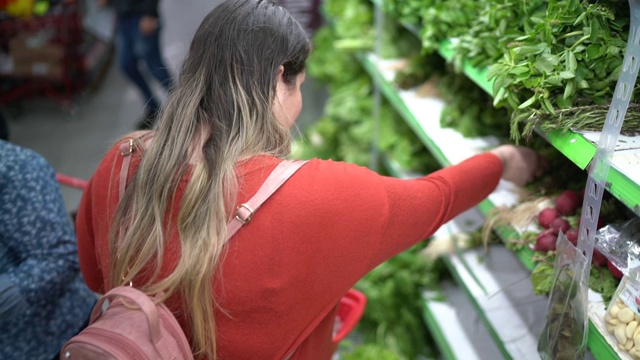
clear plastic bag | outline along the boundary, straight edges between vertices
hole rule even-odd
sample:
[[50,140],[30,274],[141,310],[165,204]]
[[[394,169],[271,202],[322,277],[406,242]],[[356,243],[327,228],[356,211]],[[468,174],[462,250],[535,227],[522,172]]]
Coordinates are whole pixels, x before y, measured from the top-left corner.
[[640,218],[637,217],[627,221],[608,225],[601,228],[596,234],[596,248],[624,274],[640,265]]
[[568,360],[583,359],[586,348],[588,317],[586,305],[590,265],[583,253],[568,241],[562,232],[558,238],[556,250],[555,270],[552,287],[549,298],[547,320],[538,342],[538,352],[543,360]]
[[630,270],[623,278],[617,289],[615,294],[607,309],[604,319],[604,323],[609,337],[612,342],[617,345],[619,351],[628,353],[633,359],[640,359],[640,273],[638,268]]

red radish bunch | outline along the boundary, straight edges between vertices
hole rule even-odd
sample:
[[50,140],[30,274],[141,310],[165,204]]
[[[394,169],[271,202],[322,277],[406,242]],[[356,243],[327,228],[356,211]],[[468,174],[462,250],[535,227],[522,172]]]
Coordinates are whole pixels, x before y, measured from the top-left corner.
[[558,236],[558,230],[554,229],[547,229],[538,235],[534,248],[535,251],[547,252],[548,251],[556,251],[556,244]]
[[614,277],[618,279],[622,279],[623,275],[623,274],[611,261],[607,261],[607,265],[609,269],[609,270]]
[[554,208],[544,208],[538,215],[538,221],[540,225],[541,226],[546,229],[548,229],[553,222],[554,221],[560,217],[560,213]]
[[575,213],[582,201],[581,196],[577,192],[570,190],[564,190],[556,199],[556,208],[560,214],[567,216]]
[[541,232],[536,240],[536,244],[533,250],[540,251],[548,251],[555,250],[555,244],[557,240],[557,234],[561,231],[567,234],[567,238],[572,244],[577,245],[577,229],[573,230],[569,222],[562,216],[568,216],[575,213],[582,200],[579,194],[572,190],[565,190],[556,199],[556,206],[543,209],[538,215],[538,222],[540,226],[547,230]]
[[599,267],[607,266],[608,260],[601,252],[594,248],[593,253],[592,260],[592,264],[593,264]]

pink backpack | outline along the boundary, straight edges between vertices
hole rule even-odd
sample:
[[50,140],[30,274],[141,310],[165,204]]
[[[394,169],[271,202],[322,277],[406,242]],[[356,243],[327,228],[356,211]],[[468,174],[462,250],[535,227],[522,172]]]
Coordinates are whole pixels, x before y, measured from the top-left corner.
[[[151,359],[174,360],[193,359],[189,343],[177,320],[167,307],[141,291],[129,286],[119,286],[111,290],[101,297],[92,310],[89,326],[68,341],[61,350],[59,359],[116,360],[138,360]],[[236,215],[229,224],[226,242],[245,224],[250,222],[255,212],[269,196],[274,192],[307,161],[283,161],[274,170],[253,197],[246,203],[238,207]],[[133,139],[120,148],[125,157],[120,176],[120,196],[124,191],[124,183],[126,183],[130,155],[133,150]],[[106,300],[110,300],[108,306],[103,309]]]

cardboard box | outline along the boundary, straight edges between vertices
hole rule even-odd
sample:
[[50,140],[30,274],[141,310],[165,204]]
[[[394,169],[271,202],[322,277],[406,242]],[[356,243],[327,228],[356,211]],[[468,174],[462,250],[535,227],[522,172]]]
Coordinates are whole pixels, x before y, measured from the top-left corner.
[[16,61],[14,58],[14,65],[12,71],[12,75],[22,77],[41,77],[53,80],[61,80],[64,74],[64,70],[61,63],[53,61],[40,61],[22,60]]
[[42,35],[44,33],[38,32],[27,32],[23,33],[20,33],[13,37],[9,44],[9,52],[14,59],[38,61],[43,60],[43,61],[60,60],[65,56],[65,47],[59,44],[49,42],[49,37]]

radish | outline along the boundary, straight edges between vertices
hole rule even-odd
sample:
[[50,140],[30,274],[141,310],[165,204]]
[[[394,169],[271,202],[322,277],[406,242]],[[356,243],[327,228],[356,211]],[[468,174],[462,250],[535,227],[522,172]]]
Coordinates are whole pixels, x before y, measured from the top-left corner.
[[607,261],[607,266],[609,269],[609,270],[614,277],[618,279],[622,279],[623,275],[623,274],[611,261]]
[[535,251],[545,252],[550,251],[554,251],[556,248],[557,236],[558,232],[554,229],[548,229],[539,234],[537,238],[536,237],[536,242],[534,248]]
[[554,208],[544,208],[538,215],[538,222],[543,228],[548,229],[553,221],[560,217],[560,213]]
[[607,265],[608,261],[608,259],[601,252],[594,248],[593,253],[592,260],[592,264],[593,264],[600,267]]
[[568,241],[572,243],[575,246],[577,246],[578,237],[579,233],[579,229],[577,228],[572,228],[568,230],[565,235]]
[[549,228],[552,229],[556,229],[565,233],[570,229],[570,225],[568,221],[560,217],[558,218],[557,218],[550,224]]
[[563,215],[569,215],[573,214],[581,203],[581,199],[578,193],[574,191],[570,190],[564,190],[556,199],[556,209]]

